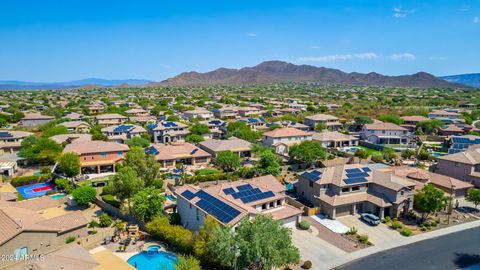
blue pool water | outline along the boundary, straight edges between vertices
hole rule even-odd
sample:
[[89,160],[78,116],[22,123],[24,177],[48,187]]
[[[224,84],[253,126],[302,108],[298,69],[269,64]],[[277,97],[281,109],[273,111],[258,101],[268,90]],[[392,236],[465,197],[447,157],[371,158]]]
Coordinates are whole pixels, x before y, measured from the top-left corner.
[[168,195],[165,197],[172,201],[177,201],[177,198],[172,195]]
[[175,264],[177,260],[177,256],[161,251],[143,251],[129,258],[127,262],[134,267],[139,270],[148,270],[152,269],[167,270],[176,270]]
[[155,251],[157,252],[161,250],[161,246],[157,245],[152,245],[148,247],[147,250],[148,251]]
[[288,190],[293,190],[294,188],[293,184],[289,183],[287,184],[285,184],[285,188]]
[[57,194],[50,196],[51,198],[55,200],[58,199],[62,198],[66,196],[66,194],[60,193],[58,194]]

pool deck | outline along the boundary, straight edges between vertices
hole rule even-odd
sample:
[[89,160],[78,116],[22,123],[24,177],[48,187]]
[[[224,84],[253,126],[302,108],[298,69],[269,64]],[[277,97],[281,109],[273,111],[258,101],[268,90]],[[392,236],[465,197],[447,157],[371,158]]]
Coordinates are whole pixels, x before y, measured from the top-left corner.
[[0,184],[0,193],[15,193],[18,191],[9,183],[4,183]]
[[[113,270],[111,269],[120,270],[135,270],[135,268],[127,263],[126,261],[117,254],[112,252],[109,250],[101,246],[91,250],[89,252],[92,256],[100,265],[94,268],[94,270]],[[134,255],[136,253],[132,253],[130,256]]]

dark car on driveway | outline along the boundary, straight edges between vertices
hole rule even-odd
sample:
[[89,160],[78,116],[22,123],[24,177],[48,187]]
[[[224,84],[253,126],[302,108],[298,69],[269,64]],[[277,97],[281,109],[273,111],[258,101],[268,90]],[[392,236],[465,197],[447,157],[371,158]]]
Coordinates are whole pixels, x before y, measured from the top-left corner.
[[380,224],[380,218],[372,214],[368,213],[362,213],[361,215],[361,219],[365,221],[367,223],[373,226],[376,226]]

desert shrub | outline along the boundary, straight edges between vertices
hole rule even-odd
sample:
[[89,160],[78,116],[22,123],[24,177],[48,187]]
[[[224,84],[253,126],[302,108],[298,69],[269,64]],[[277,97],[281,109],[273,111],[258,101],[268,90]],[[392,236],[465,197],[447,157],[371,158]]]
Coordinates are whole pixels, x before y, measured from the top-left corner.
[[108,214],[104,213],[101,215],[100,215],[99,219],[99,223],[100,227],[109,227],[113,222],[111,218]]
[[352,227],[345,233],[348,235],[356,235],[358,233],[358,229],[354,227]]
[[51,179],[51,174],[42,174],[40,175],[22,176],[16,177],[11,180],[11,185],[15,187],[23,186],[33,184],[46,182]]
[[68,236],[66,239],[66,244],[74,242],[76,238],[75,236]]
[[390,216],[386,216],[383,220],[382,222],[385,223],[387,223],[391,221],[391,220]]
[[302,268],[307,269],[311,269],[312,265],[312,262],[308,260],[304,262],[302,266]]
[[412,235],[412,231],[410,229],[406,228],[402,229],[400,233],[401,233],[401,235],[408,237]]
[[417,219],[417,215],[414,211],[410,210],[407,215],[407,219],[411,220],[415,220]]
[[299,224],[299,228],[303,230],[307,230],[309,229],[311,224],[306,220],[302,220]]
[[101,195],[103,196],[104,195],[112,195],[114,194],[114,190],[113,185],[106,185],[108,186],[103,187]]
[[88,226],[90,228],[94,228],[99,227],[99,223],[94,219],[92,219]]
[[369,239],[368,235],[358,235],[357,238],[360,243],[366,244],[370,241],[367,240]]
[[402,228],[402,224],[400,222],[396,221],[395,221],[391,223],[390,227],[395,230],[400,229]]

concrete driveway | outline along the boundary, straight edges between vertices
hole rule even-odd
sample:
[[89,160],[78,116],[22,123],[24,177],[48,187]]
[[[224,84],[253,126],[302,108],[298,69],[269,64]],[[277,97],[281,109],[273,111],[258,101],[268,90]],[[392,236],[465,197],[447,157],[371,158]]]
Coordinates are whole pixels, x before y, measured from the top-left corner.
[[368,235],[371,242],[376,245],[389,242],[391,241],[395,241],[406,237],[401,236],[399,232],[391,229],[385,224],[382,223],[377,226],[371,226],[360,219],[360,215],[348,215],[350,216],[338,217],[337,220],[350,228],[354,227],[358,229],[358,234],[364,234]]
[[321,239],[317,237],[318,231],[315,227],[311,226],[311,232],[302,230],[298,230],[297,228],[292,228],[292,237],[294,245],[299,249],[302,261],[310,260],[313,265],[312,269],[330,269],[329,264],[330,261],[345,255],[346,252]]

